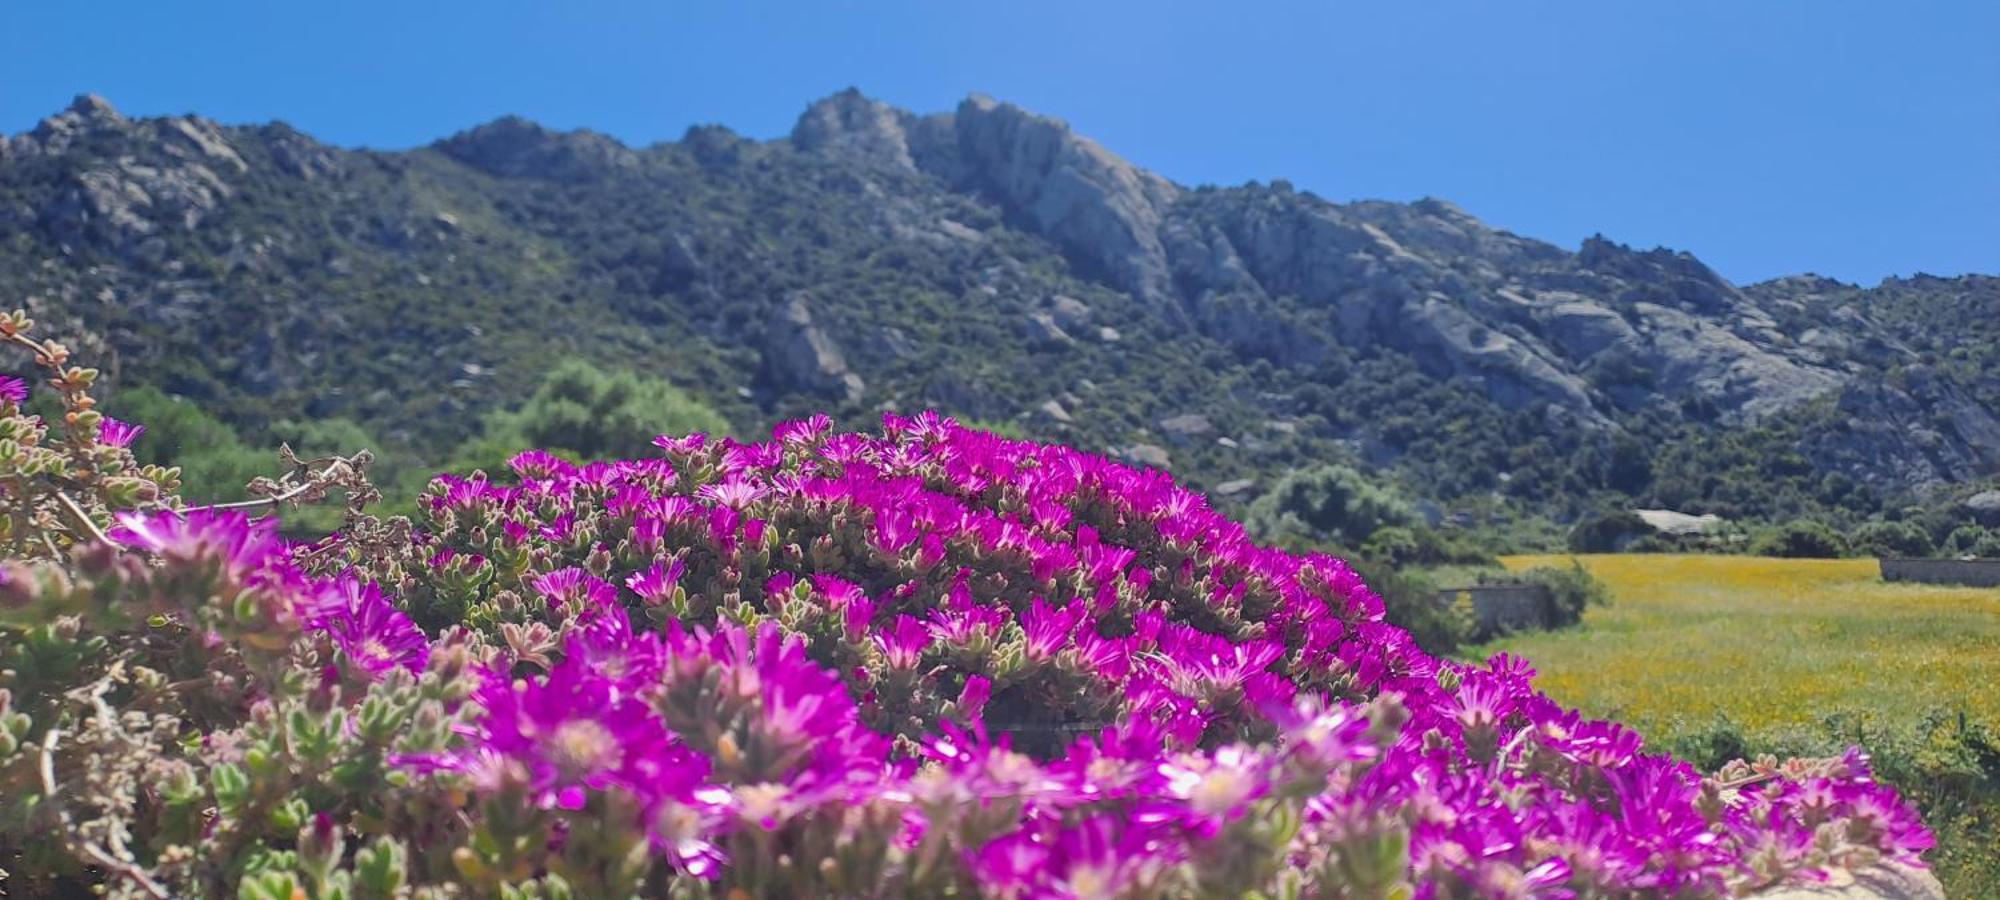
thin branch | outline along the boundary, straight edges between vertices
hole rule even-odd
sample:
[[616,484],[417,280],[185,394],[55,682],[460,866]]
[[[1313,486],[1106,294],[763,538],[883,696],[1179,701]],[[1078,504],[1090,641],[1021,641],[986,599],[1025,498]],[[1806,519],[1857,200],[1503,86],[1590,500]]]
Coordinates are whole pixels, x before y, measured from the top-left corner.
[[283,493],[266,497],[194,507],[180,510],[184,513],[200,511],[220,511],[255,508],[267,505],[278,506],[291,499],[298,496],[319,485],[313,482],[308,482]]
[[78,525],[91,535],[97,542],[116,545],[101,528],[94,522],[86,511],[72,498],[61,490],[57,490],[52,493],[56,498],[76,520]]
[[[119,858],[90,841],[81,838],[75,834],[70,816],[60,797],[54,773],[54,757],[61,735],[60,728],[51,727],[42,738],[38,768],[44,798],[56,811],[65,841],[109,872],[132,881],[150,896],[164,900],[171,897],[170,892],[134,863]],[[100,682],[100,690],[93,696],[102,710],[102,689],[108,686],[108,682]]]
[[57,803],[57,789],[54,776],[53,761],[54,752],[60,737],[60,728],[51,727],[42,738],[39,765],[39,772],[45,797],[52,803]]
[[[268,505],[275,508],[308,493],[337,486],[341,480],[358,471],[370,458],[365,450],[350,457],[328,456],[297,464],[293,475],[304,473],[306,480],[278,494],[246,500],[206,505],[178,510],[183,514],[198,511],[218,511],[256,508]],[[318,472],[310,472],[313,465],[323,466]]]

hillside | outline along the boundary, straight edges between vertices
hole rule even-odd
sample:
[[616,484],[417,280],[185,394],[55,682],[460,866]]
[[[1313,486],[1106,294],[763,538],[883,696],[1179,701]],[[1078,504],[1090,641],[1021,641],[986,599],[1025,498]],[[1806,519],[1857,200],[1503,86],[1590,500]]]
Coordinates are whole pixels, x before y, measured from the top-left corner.
[[286,125],[224,126],[195,116],[134,120],[93,96],[0,143],[0,294],[60,328],[122,386],[146,384],[199,401],[255,442],[283,420],[340,418],[363,424],[384,455],[436,465],[476,431],[480,415],[517,404],[553,365],[572,356],[673,381],[747,430],[813,408],[857,422],[882,410],[930,407],[1162,466],[1226,502],[1246,500],[1306,461],[1349,461],[1401,486],[1432,518],[1572,517],[1590,505],[1627,501],[1742,517],[1865,516],[1905,500],[1987,478],[2000,458],[2000,379],[1993,375],[2000,278],[1913,278],[1866,288],[1803,275],[1739,288],[1686,254],[1590,238],[1574,251],[1493,229],[1445,201],[1332,203],[1283,183],[1185,187],[1138,168],[1052,119],[976,95],[951,112],[918,116],[847,91],[811,105],[788,138],[757,142],[709,125],[647,148],[506,118],[404,153],[329,147]]

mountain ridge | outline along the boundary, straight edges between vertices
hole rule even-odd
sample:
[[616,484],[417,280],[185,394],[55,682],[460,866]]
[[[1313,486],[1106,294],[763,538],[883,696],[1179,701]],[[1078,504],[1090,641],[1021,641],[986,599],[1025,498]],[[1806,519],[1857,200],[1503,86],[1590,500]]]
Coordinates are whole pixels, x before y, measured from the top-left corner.
[[[1990,342],[1941,340],[1918,326],[1931,308],[1984,308],[1998,292],[1988,277],[1886,279],[1871,289],[1803,274],[1737,287],[1684,251],[1637,250],[1595,235],[1573,250],[1492,228],[1445,200],[1330,202],[1282,183],[1186,187],[1135,166],[1058,120],[975,94],[948,112],[918,115],[847,90],[809,105],[787,137],[760,142],[711,125],[644,147],[507,116],[405,152],[328,147],[285,125],[223,126],[195,116],[129,119],[93,96],[0,143],[0,285],[74,325],[136,380],[216,402],[252,431],[281,408],[385,422],[390,442],[431,453],[447,436],[436,418],[473,415],[521,392],[552,351],[598,353],[705,390],[739,420],[760,421],[818,404],[856,412],[927,405],[1141,455],[1209,484],[1269,478],[1300,459],[1349,459],[1379,468],[1438,501],[1547,503],[1512,486],[1517,477],[1558,478],[1620,440],[1664,448],[1675,440],[1755,429],[1783,431],[1820,479],[1834,472],[1881,495],[1913,495],[1987,478],[2000,458],[2000,391],[1977,371]],[[423,368],[416,345],[458,367],[433,397],[392,397],[395,369]],[[1452,439],[1500,445],[1476,460],[1404,425],[1420,395]],[[1508,450],[1538,438],[1562,466],[1507,462]],[[1659,495],[1657,486],[1594,484],[1586,490]],[[153,340],[182,370],[137,356]],[[536,335],[533,325],[558,320],[565,335]],[[334,363],[348,344],[369,360]],[[1162,398],[1138,377],[1184,392]]]

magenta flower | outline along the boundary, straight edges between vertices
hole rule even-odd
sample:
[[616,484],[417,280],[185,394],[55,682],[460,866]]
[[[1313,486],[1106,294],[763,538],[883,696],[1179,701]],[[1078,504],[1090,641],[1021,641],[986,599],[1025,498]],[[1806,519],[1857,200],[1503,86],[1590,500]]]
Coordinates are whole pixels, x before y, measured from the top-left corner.
[[803,641],[786,635],[768,622],[755,634],[754,669],[749,667],[749,635],[740,629],[726,630],[741,685],[762,691],[762,718],[759,730],[782,746],[803,746],[832,736],[855,725],[852,700],[834,676],[807,657]]
[[509,460],[508,465],[521,476],[544,479],[560,479],[576,477],[578,470],[574,464],[545,451],[535,450],[518,454]]
[[979,718],[992,693],[992,682],[986,676],[974,675],[968,677],[954,705],[961,720],[971,721]]
[[726,438],[723,442],[722,471],[733,474],[774,469],[783,463],[784,444],[775,441],[751,444],[743,444]]
[[1456,693],[1454,716],[1461,728],[1469,730],[1494,728],[1511,715],[1517,703],[1516,695],[1510,685],[1485,673],[1473,672],[1465,676]]
[[858,641],[865,635],[876,611],[876,603],[857,585],[827,573],[818,573],[813,576],[813,583],[816,590],[825,596],[827,608],[841,617],[843,627],[850,640]]
[[24,380],[10,376],[0,376],[0,401],[4,401],[8,404],[17,409],[26,403],[28,395],[28,385]]
[[1914,809],[1891,789],[1868,780],[1841,782],[1833,788],[1844,808],[1850,831],[1871,842],[1891,857],[1907,863],[1918,863],[1921,853],[1935,846],[1935,837],[1924,825]]
[[613,611],[593,618],[573,633],[565,648],[566,658],[573,659],[595,676],[615,685],[618,689],[639,694],[656,685],[669,664],[670,652],[659,634],[634,634],[630,618],[621,611]]
[[429,484],[431,506],[435,509],[466,510],[490,496],[491,487],[484,478],[460,478],[450,475],[440,475]]
[[201,510],[189,512],[122,513],[117,516],[118,526],[108,534],[113,541],[150,552],[172,565],[214,565],[228,580],[240,584],[297,575],[290,569],[282,539],[276,533],[276,518],[251,519],[240,512]]
[[1030,888],[1043,879],[1052,850],[1035,832],[1022,830],[995,839],[976,850],[966,850],[966,862],[985,897],[1022,897],[1035,896]]
[[617,606],[616,588],[580,568],[568,567],[539,576],[532,582],[534,589],[544,597],[552,610],[560,609],[572,616],[587,617]]
[[1607,770],[1623,767],[1635,759],[1643,745],[1643,739],[1638,733],[1615,723],[1584,720],[1576,711],[1569,711],[1559,716],[1539,721],[1535,726],[1539,742],[1576,763]]
[[890,508],[877,508],[875,512],[875,526],[873,541],[876,548],[888,555],[898,555],[922,536],[918,523],[913,516],[901,510]]
[[352,578],[344,578],[327,586],[306,617],[306,626],[326,633],[346,658],[374,679],[399,666],[413,673],[422,672],[430,651],[430,642],[421,630],[383,594],[377,585]]
[[124,422],[105,415],[100,421],[98,442],[107,446],[122,448],[128,448],[145,430],[144,426]]
[[544,539],[553,542],[561,544],[569,542],[574,534],[575,524],[575,515],[571,513],[564,513],[550,520],[539,528],[536,533]]
[[1165,683],[1176,691],[1191,697],[1218,696],[1246,688],[1255,680],[1261,691],[1275,690],[1262,679],[1254,679],[1282,656],[1284,647],[1275,643],[1256,641],[1239,644],[1175,623],[1161,629],[1159,653],[1149,658]]
[[564,661],[542,679],[514,681],[501,672],[490,672],[473,699],[484,713],[468,734],[470,745],[445,763],[470,773],[478,786],[491,790],[510,778],[521,777],[535,803],[543,808],[582,809],[592,792],[620,790],[647,801],[660,798],[689,799],[707,776],[707,761],[682,745],[644,703],[577,662]]
[[1145,896],[1161,894],[1156,885],[1163,872],[1182,861],[1186,844],[1172,839],[1172,835],[1117,815],[1093,815],[1074,826],[1061,829],[1053,842],[1051,858],[1045,870],[1052,896],[1080,898]]
[[645,487],[633,484],[621,484],[614,488],[611,495],[604,503],[606,512],[616,517],[632,517],[648,507],[652,499],[652,493]]
[[672,557],[662,562],[657,562],[647,569],[629,576],[626,580],[625,585],[637,594],[646,605],[656,606],[668,603],[685,570],[685,563],[680,557]]
[[833,425],[832,419],[824,414],[816,414],[806,419],[779,423],[773,430],[773,439],[783,445],[803,445],[816,443],[824,439],[831,433]]
[[1268,793],[1271,787],[1268,775],[1272,760],[1255,750],[1239,744],[1220,748],[1213,756],[1195,753],[1180,754],[1157,765],[1156,772],[1163,781],[1162,793],[1183,805],[1178,807],[1156,808],[1152,816],[1156,822],[1163,811],[1204,835],[1212,835],[1225,823],[1241,817],[1251,803]]
[[1052,658],[1068,643],[1070,632],[1085,613],[1078,602],[1062,610],[1052,609],[1044,599],[1037,597],[1032,600],[1030,609],[1019,618],[1025,640],[1024,652],[1029,660],[1042,660]]
[[652,443],[674,456],[690,456],[700,453],[706,444],[706,435],[698,432],[677,438],[667,435],[656,436]]
[[972,597],[967,585],[962,580],[951,589],[946,606],[933,610],[929,622],[932,635],[938,642],[965,647],[979,646],[998,638],[1009,616],[1005,610],[980,606]]
[[787,792],[758,795],[773,804],[794,793],[837,792],[859,772],[881,770],[888,743],[861,724],[855,702],[835,675],[807,657],[805,642],[767,622],[753,634],[737,626],[689,631],[672,621],[665,643],[672,663],[664,670],[663,683],[670,689],[683,684],[714,684],[730,702],[752,704],[754,712],[734,739],[741,753],[723,759],[731,766],[755,766],[755,771],[736,773],[753,782],[786,783]]
[[931,631],[922,622],[907,615],[899,615],[888,630],[875,634],[873,639],[891,669],[906,670],[915,669],[931,640]]

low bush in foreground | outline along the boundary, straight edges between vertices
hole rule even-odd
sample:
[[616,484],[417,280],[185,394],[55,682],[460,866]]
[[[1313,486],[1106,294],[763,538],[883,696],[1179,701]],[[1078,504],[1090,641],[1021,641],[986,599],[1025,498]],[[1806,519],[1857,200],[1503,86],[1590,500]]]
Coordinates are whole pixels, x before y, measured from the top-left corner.
[[1828,716],[1818,728],[1794,729],[1772,736],[1759,736],[1724,718],[1682,732],[1666,742],[1674,752],[1698,765],[1719,766],[1737,758],[1824,753],[1865,740],[1877,777],[1897,788],[1922,811],[1927,825],[1937,833],[1939,844],[1928,856],[1952,897],[2000,897],[2000,735],[1958,710],[1934,708],[1909,725],[1871,725],[1851,714]]
[[[26,342],[51,364],[68,409],[57,431],[20,412],[19,385],[0,385],[0,508],[11,558],[0,577],[6,680],[0,699],[0,836],[16,893],[271,897],[868,896],[1216,896],[1711,895],[1821,879],[1885,859],[1915,863],[1932,838],[1858,751],[1793,763],[1731,764],[1706,779],[1687,763],[1643,752],[1637,733],[1560,708],[1530,688],[1531,668],[1507,656],[1476,667],[1433,659],[1382,619],[1382,601],[1339,559],[1264,549],[1170,478],[1064,448],[1005,440],[929,415],[886,418],[880,436],[835,433],[824,417],[780,426],[767,443],[662,437],[658,457],[580,465],[534,451],[513,458],[511,478],[441,477],[413,522],[352,515],[340,535],[309,546],[286,546],[266,519],[173,505],[170,471],[134,467],[122,432],[88,408],[88,370],[66,370],[47,345]],[[303,461],[291,479],[259,486],[270,497],[309,496],[350,478],[366,459]]]
[[1581,564],[1613,592],[1612,604],[1592,611],[1587,630],[1520,634],[1464,651],[1484,657],[1503,651],[1535,660],[1538,686],[1555,700],[1594,715],[1614,715],[1659,747],[1706,769],[1739,757],[1825,754],[1856,743],[1868,748],[1877,776],[1915,805],[1939,842],[1927,857],[1950,898],[2000,896],[2000,695],[1989,688],[2000,679],[2000,626],[1992,590],[1882,582],[1873,560],[1785,560],[1740,556],[1642,556],[1622,554],[1580,558],[1557,556],[1510,558],[1516,568]]

